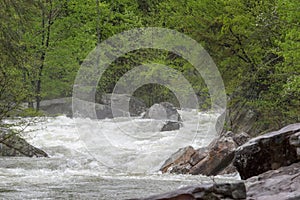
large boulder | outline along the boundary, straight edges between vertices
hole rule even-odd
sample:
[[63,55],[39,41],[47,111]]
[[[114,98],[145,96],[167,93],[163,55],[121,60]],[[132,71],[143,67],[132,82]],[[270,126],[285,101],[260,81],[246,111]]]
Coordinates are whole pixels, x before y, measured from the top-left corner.
[[289,125],[277,131],[271,132],[252,139],[237,149],[235,155],[234,164],[243,180],[270,170],[278,169],[279,167],[286,166],[299,161],[300,159],[300,151],[299,147],[300,141],[300,123]]
[[147,118],[161,120],[178,121],[182,121],[181,118],[181,117],[174,105],[168,102],[160,102],[162,103],[152,105],[146,112],[143,116],[143,118]]
[[235,168],[232,164],[232,159],[233,161],[235,151],[237,147],[247,141],[248,135],[244,133],[236,135],[231,132],[227,132],[214,140],[205,148],[201,148],[196,150],[190,146],[180,149],[175,153],[164,163],[160,169],[163,173],[170,172],[168,173],[185,174],[191,174],[198,175],[196,174],[211,175],[224,174],[228,173],[232,173],[236,172]]
[[244,183],[240,182],[236,183],[211,183],[193,186],[184,187],[167,193],[151,196],[147,198],[131,199],[134,200],[186,200],[209,199],[215,200],[228,199],[245,199],[246,197],[246,189]]
[[112,105],[116,105],[118,108],[118,109],[122,110],[122,106],[123,108],[125,104],[129,104],[129,112],[130,116],[138,116],[140,115],[147,110],[147,107],[145,103],[141,100],[135,97],[128,94],[103,94],[101,97],[101,98],[98,103],[110,106]]
[[284,200],[296,200],[300,199],[300,162],[293,164],[289,166],[282,167],[278,169],[269,171],[261,174],[257,176],[252,177],[246,180],[245,185],[246,183],[247,195],[247,199],[268,200],[273,200],[277,199]]
[[26,142],[24,139],[17,135],[12,131],[8,129],[1,128],[0,131],[0,156],[7,156],[34,157],[32,156],[39,157],[48,157],[47,153],[46,153],[42,150],[35,147]]

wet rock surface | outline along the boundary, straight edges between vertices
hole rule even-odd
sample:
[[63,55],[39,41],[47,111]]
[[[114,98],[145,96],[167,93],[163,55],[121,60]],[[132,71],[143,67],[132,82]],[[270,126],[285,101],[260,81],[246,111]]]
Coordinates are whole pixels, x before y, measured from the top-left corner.
[[209,144],[207,148],[201,148],[196,150],[190,146],[180,149],[169,158],[163,165],[160,170],[164,173],[169,172],[169,173],[184,174],[191,174],[198,175],[196,174],[209,175],[215,175],[220,174],[233,173],[237,172],[232,164],[232,161],[234,157],[235,150],[239,145],[234,141],[238,141],[239,144],[243,144],[250,137],[244,133],[236,135],[231,132],[227,132],[229,133],[224,134],[217,138]]
[[48,157],[47,153],[46,153],[42,150],[35,147],[26,142],[24,139],[17,135],[15,133],[8,129],[1,128],[0,131],[0,156],[13,156],[18,157],[22,156],[29,157]]
[[204,184],[196,186],[190,186],[186,187],[173,191],[163,194],[151,196],[147,198],[134,199],[137,200],[190,200],[211,199],[215,200],[228,199],[245,199],[246,197],[246,189],[244,183],[240,182],[238,183],[224,183]]
[[[237,135],[230,132],[223,134],[212,142],[207,148],[196,150],[191,147],[182,148],[170,157],[161,169],[163,173],[168,172],[172,173],[193,174],[216,175],[239,172],[241,178],[245,180],[247,191],[247,199],[252,200],[296,200],[300,199],[300,123],[289,125],[277,131],[274,131],[249,140],[249,135],[242,133]],[[178,195],[169,199],[198,199],[192,196],[182,196]],[[214,196],[208,198],[217,199]],[[201,197],[200,199],[207,199]]]
[[160,102],[162,103],[152,105],[146,112],[143,116],[143,118],[155,119],[160,120],[178,121],[182,121],[181,117],[177,110],[174,106],[173,104],[166,102]]
[[247,196],[248,200],[300,200],[300,162],[293,164],[289,166],[282,167],[278,169],[269,171],[264,173],[257,176],[252,177],[246,180]]
[[[188,173],[190,169],[192,166],[193,160],[196,159],[201,160],[199,153],[199,152],[192,147],[190,146],[183,148],[180,149],[176,152],[168,159],[165,162],[162,166],[160,170],[164,173],[168,172],[173,173],[184,174]],[[204,157],[203,155],[202,160]]]
[[180,129],[181,125],[181,123],[176,121],[166,121],[166,122],[163,126],[161,130],[162,131],[171,131]]
[[222,137],[212,143],[207,156],[202,160],[192,167],[189,173],[195,175],[199,174],[208,175],[216,175],[226,168],[231,162],[233,160],[234,156],[234,151],[237,146],[236,144],[231,137]]
[[242,179],[246,179],[251,177],[265,172],[271,170],[277,169],[280,167],[289,165],[300,161],[299,154],[299,142],[300,123],[289,125],[277,131],[271,132],[252,139],[237,149],[235,154],[234,165],[237,169]]

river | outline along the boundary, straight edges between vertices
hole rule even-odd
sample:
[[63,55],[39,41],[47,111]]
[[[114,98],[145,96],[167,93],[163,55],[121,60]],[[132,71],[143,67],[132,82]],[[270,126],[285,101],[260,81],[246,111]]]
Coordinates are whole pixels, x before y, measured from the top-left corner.
[[[211,131],[215,124],[216,114],[204,113],[194,113],[190,111],[180,111],[184,118],[183,126],[180,131],[159,132],[160,121],[136,118],[121,118],[98,120],[82,119],[78,118],[74,119],[63,116],[52,118],[46,118],[34,125],[29,126],[23,136],[31,144],[44,150],[49,154],[49,158],[22,158],[4,157],[0,158],[0,199],[124,199],[142,197],[169,191],[185,186],[213,181],[210,177],[185,175],[161,174],[158,169],[168,157],[180,147],[190,145],[196,148],[207,145],[216,135]],[[216,176],[214,182],[232,182],[240,179],[238,175]],[[93,134],[89,128],[84,128],[88,125],[93,125]]]

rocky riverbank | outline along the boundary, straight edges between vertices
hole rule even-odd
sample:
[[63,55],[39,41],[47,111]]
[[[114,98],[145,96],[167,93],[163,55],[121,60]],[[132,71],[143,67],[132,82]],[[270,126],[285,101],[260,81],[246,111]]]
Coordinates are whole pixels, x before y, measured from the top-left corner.
[[[295,123],[287,126],[277,131],[270,132],[254,138],[250,140],[248,135],[244,133],[240,134],[234,134],[230,132],[223,134],[211,143],[208,147],[195,150],[191,147],[182,148],[171,156],[160,169],[164,173],[191,174],[215,175],[227,173],[239,173],[245,184],[247,195],[240,199],[263,200],[273,199],[284,200],[300,199],[300,123]],[[181,195],[190,194],[188,189],[178,189],[180,190],[165,194],[156,196],[151,199],[171,199],[175,200],[184,199]],[[198,194],[192,195],[187,199],[210,199],[204,198],[199,194],[204,194],[201,189]],[[211,189],[207,188],[212,194],[210,195],[216,195],[211,199],[223,199],[223,197],[215,194]],[[230,194],[232,192],[230,188],[223,193]],[[229,195],[225,199],[237,199]]]
[[250,200],[300,200],[300,161],[291,165],[279,168],[275,170],[270,170],[266,172],[248,179],[245,182],[247,193],[247,199]]
[[[250,111],[247,115],[236,114],[237,121],[243,119],[245,124],[249,119],[249,125],[244,129],[236,127],[237,133],[223,131],[218,138],[213,141],[206,147],[195,149],[190,146],[181,148],[167,159],[160,169],[162,173],[189,174],[196,175],[200,174],[204,175],[211,176],[235,173],[240,175],[242,182],[236,183],[218,183],[190,186],[160,195],[155,195],[145,199],[171,199],[175,200],[186,199],[247,199],[251,200],[260,199],[274,199],[285,200],[300,199],[300,123],[292,124],[285,127],[279,130],[270,132],[250,139],[253,135],[252,127],[254,118]],[[45,152],[29,144],[23,139],[8,129],[0,129],[0,155],[5,156],[9,156],[48,157]],[[182,124],[182,119],[173,104],[165,103],[156,104],[146,111],[143,117],[166,121],[161,131],[178,130]],[[58,105],[65,106],[66,110],[71,112],[70,102],[64,100],[63,103],[57,102],[48,108],[51,110],[62,111],[65,109],[52,109]],[[249,135],[243,131],[248,129],[252,134]],[[107,117],[110,115],[102,111],[100,112]],[[108,113],[112,113],[110,109]]]
[[260,200],[300,200],[300,161],[289,166],[282,167],[275,170],[271,170],[261,174],[257,176],[254,176],[242,182],[227,184],[221,183],[207,184],[197,185],[181,188],[177,190],[162,194],[151,196],[147,198],[134,199],[137,200],[196,200],[201,199],[205,200],[210,199],[219,200],[228,199],[226,200],[235,199]]

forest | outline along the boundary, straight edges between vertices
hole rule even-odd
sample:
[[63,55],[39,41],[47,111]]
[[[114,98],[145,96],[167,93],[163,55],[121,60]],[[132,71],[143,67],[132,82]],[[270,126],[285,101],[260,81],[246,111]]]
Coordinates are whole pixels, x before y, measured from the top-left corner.
[[[190,0],[62,0],[1,0],[0,7],[0,122],[8,116],[19,115],[25,116],[38,114],[40,100],[72,96],[73,85],[77,72],[87,55],[101,42],[118,33],[140,27],[161,27],[175,30],[192,38],[201,44],[208,52],[216,64],[222,76],[229,101],[228,108],[241,101],[258,114],[257,122],[267,128],[271,126],[275,129],[300,120],[300,1],[296,0]],[[129,53],[117,59],[109,68],[98,84],[97,94],[111,93],[117,81],[129,70],[142,63],[156,62],[170,66],[184,75],[191,84],[201,103],[201,109],[207,109],[210,105],[210,101],[207,88],[197,72],[192,65],[182,58],[170,52],[154,49],[141,49]],[[176,103],[176,99],[169,89],[160,85],[148,84],[136,90],[135,95],[144,100],[150,107],[154,102],[167,101]],[[21,109],[24,103],[28,104],[30,109]],[[160,72],[158,67],[152,73]],[[33,110],[33,103],[37,104]]]

